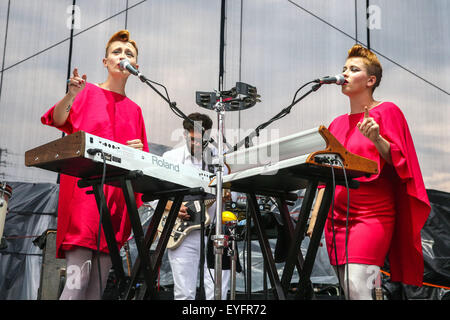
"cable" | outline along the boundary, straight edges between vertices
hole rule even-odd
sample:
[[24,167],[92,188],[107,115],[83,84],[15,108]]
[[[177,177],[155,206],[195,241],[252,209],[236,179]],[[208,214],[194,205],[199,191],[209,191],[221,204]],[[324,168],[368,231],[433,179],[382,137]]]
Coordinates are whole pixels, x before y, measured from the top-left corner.
[[[216,223],[216,215],[214,215],[214,218],[212,222],[209,227],[209,230],[207,238],[207,243],[211,238],[211,236],[214,224]],[[209,275],[214,284],[215,282],[215,278],[213,276],[209,267],[207,267]],[[207,260],[206,263],[208,266]],[[207,258],[207,253],[206,256]],[[204,239],[203,240],[204,242]]]
[[349,271],[348,250],[348,233],[349,229],[348,227],[349,217],[349,213],[350,195],[346,172],[345,167],[343,163],[340,159],[336,159],[341,165],[343,170],[344,178],[347,191],[347,203],[346,222],[346,226],[345,247],[345,251],[347,267],[346,271],[347,279],[347,294],[349,298]]
[[295,99],[299,91],[309,84],[314,83],[314,81],[309,81],[311,82],[308,82],[300,87],[296,92],[293,98],[292,103],[296,102],[295,101]]
[[[100,199],[100,203],[99,212],[100,216],[98,233],[97,240],[97,261],[99,280],[99,288],[100,300],[102,297],[102,293],[103,295],[102,288],[101,265],[100,258],[100,247],[101,231],[102,225],[103,207],[103,203],[102,199]],[[103,193],[103,188],[105,180],[106,174],[106,159],[103,150],[99,149],[95,149],[97,150],[101,150],[99,151],[102,155],[103,161],[103,169],[101,182],[100,187],[100,189]]]
[[[247,244],[246,246],[246,241],[244,240],[244,243],[242,251],[242,257],[243,261],[242,263],[242,267],[244,282],[244,290],[247,294],[247,273],[246,269],[247,267],[246,262],[247,264],[246,254],[247,254],[246,250]],[[248,239],[247,238],[247,227],[246,225],[243,229],[242,234],[241,232],[242,239]]]
[[147,81],[154,84],[161,86],[165,91],[167,99],[170,101],[172,100],[170,98],[168,92],[165,86],[155,81],[148,79],[145,80]]
[[334,205],[335,185],[335,176],[334,169],[331,162],[327,159],[325,160],[330,164],[332,175],[332,180],[333,186],[332,193],[331,214],[332,229],[333,237],[333,245],[335,257],[337,273],[338,283],[341,288],[341,284],[339,272],[339,267],[337,255],[336,244],[335,232],[334,219]]
[[183,119],[185,119],[184,115],[183,115],[178,111],[174,108],[175,102],[172,102],[168,93],[167,88],[163,85],[159,83],[149,79],[146,79],[146,82],[149,82],[162,87],[164,90],[166,94],[166,97],[169,102],[169,106],[173,113],[179,117]]

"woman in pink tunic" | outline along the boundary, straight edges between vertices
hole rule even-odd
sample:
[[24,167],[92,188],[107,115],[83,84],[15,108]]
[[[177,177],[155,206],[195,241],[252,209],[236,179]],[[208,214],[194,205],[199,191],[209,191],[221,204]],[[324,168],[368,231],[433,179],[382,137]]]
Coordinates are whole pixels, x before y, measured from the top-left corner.
[[[349,151],[377,162],[379,174],[369,177],[358,178],[360,185],[358,189],[346,189],[344,185],[335,188],[334,211],[329,214],[324,231],[330,262],[335,268],[347,299],[372,299],[374,280],[379,277],[380,268],[384,265],[385,257],[389,256],[391,280],[421,286],[423,276],[423,258],[420,232],[430,212],[430,207],[413,142],[406,120],[402,112],[394,103],[377,101],[373,97],[373,91],[379,85],[382,74],[382,68],[375,54],[360,45],[355,45],[350,49],[343,71],[346,82],[342,87],[342,93],[348,96],[350,101],[350,112],[336,118],[329,126],[329,130]],[[319,191],[318,200],[322,197],[323,189]],[[321,202],[316,201],[315,212]],[[346,200],[349,192],[349,202]]]
[[[130,73],[120,68],[120,61],[127,58],[136,69],[138,49],[135,42],[129,39],[129,31],[121,30],[112,36],[107,44],[105,57],[102,62],[108,71],[107,80],[100,84],[87,83],[86,74],[80,77],[75,67],[73,75],[68,81],[69,90],[65,97],[43,115],[41,119],[43,124],[53,126],[69,134],[82,130],[89,133],[142,150],[148,151],[145,125],[140,107],[128,98],[125,93],[125,85]],[[66,285],[59,299],[101,299],[97,260],[100,259],[101,265],[102,293],[105,286],[111,264],[104,233],[101,233],[99,249],[101,253],[97,256],[97,244],[99,225],[99,210],[93,194],[86,194],[87,189],[80,189],[77,185],[78,178],[61,174],[58,210],[57,239],[57,257],[67,259],[67,278]],[[104,185],[104,192],[111,217],[117,243],[121,247],[129,237],[131,229],[124,198],[120,188]],[[136,194],[137,205],[142,204]]]

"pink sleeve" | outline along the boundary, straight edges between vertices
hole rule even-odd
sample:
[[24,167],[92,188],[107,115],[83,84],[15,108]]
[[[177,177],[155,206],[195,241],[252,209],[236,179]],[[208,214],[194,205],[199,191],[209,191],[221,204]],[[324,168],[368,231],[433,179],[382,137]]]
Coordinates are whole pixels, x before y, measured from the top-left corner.
[[393,166],[395,167],[397,173],[401,179],[408,179],[412,177],[412,174],[408,165],[408,162],[402,151],[394,142],[390,141],[390,152]]
[[54,119],[53,117],[56,104],[47,111],[41,118],[42,124],[51,126],[55,127],[64,132],[68,134],[71,134],[79,130],[75,129],[81,124],[79,123],[84,120],[79,116],[83,114],[82,109],[86,102],[86,98],[89,93],[91,89],[92,84],[86,82],[86,87],[76,96],[74,100],[67,119],[65,123],[61,126],[56,126],[54,123]]
[[55,105],[49,109],[42,117],[41,115],[41,122],[42,124],[51,126],[55,127],[68,134],[74,133],[73,132],[73,127],[70,118],[70,114],[66,121],[62,126],[58,126],[54,125],[54,121],[53,117],[54,109],[56,105]]

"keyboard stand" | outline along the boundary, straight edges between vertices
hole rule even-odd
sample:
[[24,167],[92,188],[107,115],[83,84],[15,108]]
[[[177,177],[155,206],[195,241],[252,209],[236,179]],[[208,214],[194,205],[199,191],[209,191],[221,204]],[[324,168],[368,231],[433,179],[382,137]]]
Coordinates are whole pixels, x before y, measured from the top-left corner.
[[[281,191],[277,191],[257,188],[259,186],[251,186],[251,183],[246,184],[242,183],[235,185],[231,184],[231,191],[246,193],[250,215],[254,222],[256,232],[261,249],[264,261],[276,300],[286,300],[288,292],[294,269],[295,267],[299,274],[299,282],[296,299],[312,299],[314,294],[310,277],[322,235],[334,192],[333,185],[333,181],[328,177],[320,177],[302,172],[300,175],[308,181],[298,220],[294,228],[289,212],[286,201],[288,200],[292,201],[297,199],[297,195]],[[283,223],[284,232],[289,236],[290,242],[288,253],[282,275],[281,280],[278,275],[270,245],[262,225],[259,208],[256,199],[256,195],[270,196],[276,198]],[[301,251],[301,244],[305,236],[308,224],[308,220],[317,190],[319,181],[325,184],[325,191],[305,258]],[[350,188],[358,188],[358,181],[348,178],[348,183]],[[343,179],[335,179],[335,185],[344,185]]]
[[151,274],[151,287],[146,280],[139,290],[139,294],[134,298],[138,300],[157,299],[157,293],[154,286],[160,265],[165,251],[182,202],[188,198],[202,199],[206,197],[203,188],[185,188],[168,190],[157,192],[150,194],[144,194],[142,198],[144,202],[158,200],[158,204],[153,215],[143,241],[144,253],[139,255],[136,260],[132,269],[130,285],[125,297],[128,300],[134,297],[133,291],[138,280],[142,273],[144,273],[144,279],[147,272],[147,264],[142,262],[147,261],[149,254],[151,245],[157,234],[158,227],[168,201],[173,198],[173,202],[166,221],[155,250],[149,258],[151,263],[148,267]]
[[[308,300],[314,298],[314,293],[312,284],[310,278],[315,260],[322,236],[334,193],[333,184],[331,180],[325,180],[325,189],[314,227],[304,260],[299,271],[299,280],[298,289],[296,295],[296,299]],[[285,292],[288,291],[293,272],[294,265],[298,264],[297,260],[299,256],[303,257],[301,250],[301,244],[305,236],[308,224],[308,220],[317,189],[318,185],[318,180],[309,180],[308,186],[306,189],[305,194],[297,223],[291,239],[292,240],[290,245],[285,265],[283,270],[281,283]],[[349,180],[349,188],[357,188],[359,184],[356,180]],[[341,181],[335,181],[336,185],[341,184],[345,184]]]
[[[101,189],[101,178],[79,180],[78,185],[81,189],[92,186],[92,191],[87,191],[94,194],[98,207],[102,209],[102,225],[111,259],[113,268],[117,283],[116,287],[118,299],[131,300],[132,298],[139,299],[154,299],[158,296],[154,287],[161,261],[183,200],[187,196],[193,196],[199,198],[207,196],[202,188],[186,188],[167,190],[143,195],[143,201],[159,200],[145,236],[143,231],[134,195],[132,180],[143,176],[142,171],[131,171],[127,174],[105,178],[105,183],[119,186],[123,192],[138,253],[130,276],[125,276],[122,259],[119,252],[112,225],[110,212],[106,205],[105,193]],[[157,228],[162,217],[168,200],[174,198],[171,209],[154,253],[150,257],[150,247],[157,234]],[[144,277],[144,282],[136,296],[136,286],[138,279]]]
[[[87,193],[93,193],[95,197],[99,212],[101,207],[101,222],[112,263],[112,268],[113,268],[117,283],[118,296],[120,298],[125,289],[129,284],[130,279],[125,274],[122,261],[112,225],[110,211],[106,204],[105,194],[101,188],[101,178],[86,178],[78,181],[78,186],[81,188],[92,187],[92,191],[87,191]],[[132,190],[131,181],[143,175],[141,171],[132,171],[127,174],[111,177],[106,177],[104,181],[105,184],[118,183],[123,192],[129,214],[133,232],[140,232],[135,229],[137,216],[140,226],[139,215],[137,209],[136,204]],[[136,244],[139,249],[141,249],[141,245],[137,239]],[[148,276],[146,280],[149,280]]]
[[[246,193],[250,217],[253,221],[255,228],[255,230],[262,253],[265,266],[271,285],[274,290],[274,293],[277,299],[282,300],[286,300],[286,295],[282,287],[275,264],[273,254],[265,232],[261,218],[261,215],[257,201],[256,195],[262,195],[276,198],[280,204],[280,212],[283,223],[284,232],[285,232],[292,237],[292,225],[286,203],[287,200],[294,201],[297,199],[297,195],[293,193],[285,193],[272,190],[256,191],[252,189],[242,188],[241,187],[237,189],[232,188],[232,190],[242,193]],[[297,267],[300,268],[302,260],[301,260],[300,256],[297,262]],[[250,221],[247,221],[247,226],[250,225]],[[249,242],[251,238],[249,237]]]

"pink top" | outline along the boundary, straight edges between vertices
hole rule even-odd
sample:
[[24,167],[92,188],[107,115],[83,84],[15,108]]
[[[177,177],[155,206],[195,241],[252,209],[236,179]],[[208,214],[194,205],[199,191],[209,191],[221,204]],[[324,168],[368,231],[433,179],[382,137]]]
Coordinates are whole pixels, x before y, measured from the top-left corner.
[[[145,126],[141,110],[139,106],[125,96],[101,88],[93,84],[87,83],[85,88],[75,98],[66,123],[58,128],[68,134],[82,130],[100,137],[124,144],[129,140],[140,139],[144,146],[143,150],[149,152]],[[78,178],[61,174],[58,209],[57,236],[56,244],[58,258],[65,258],[64,250],[68,250],[75,245],[89,248],[93,250],[97,250],[97,236],[99,224],[99,212],[94,195],[85,193],[89,188],[80,189],[77,185]],[[105,185],[104,190],[108,208],[111,214],[113,227],[119,248],[125,243],[131,233],[131,229],[124,198],[121,189],[113,186]],[[41,122],[46,125],[55,126],[53,120],[54,105],[41,118]],[[102,231],[100,247],[101,252],[108,252],[106,241]],[[143,203],[137,193],[136,198],[138,207]]]
[[[361,134],[356,127],[357,123],[363,119],[365,113],[339,115],[329,126],[329,130],[349,151],[377,162],[380,174],[367,178],[363,177],[357,179],[360,183],[360,188],[350,191],[350,227],[348,245],[349,262],[383,265],[386,254],[389,255],[391,274],[391,280],[419,286],[422,284],[424,266],[420,233],[427,219],[431,209],[422,176],[412,138],[404,115],[396,105],[390,102],[385,102],[369,110],[369,114],[380,125],[380,133],[390,144],[390,151],[393,165],[389,165],[380,155],[372,142]],[[335,209],[334,214],[336,245],[339,263],[345,262],[343,252],[345,245],[345,222],[347,210],[347,190],[343,187],[337,187],[335,197]],[[332,238],[331,215],[329,215],[325,232],[330,259],[335,264],[334,251],[330,251],[332,247]]]

